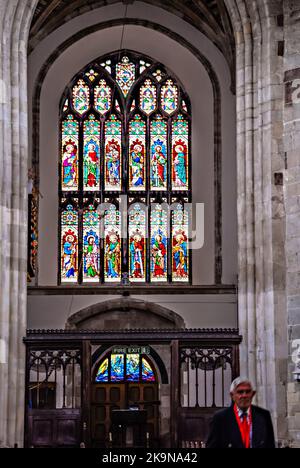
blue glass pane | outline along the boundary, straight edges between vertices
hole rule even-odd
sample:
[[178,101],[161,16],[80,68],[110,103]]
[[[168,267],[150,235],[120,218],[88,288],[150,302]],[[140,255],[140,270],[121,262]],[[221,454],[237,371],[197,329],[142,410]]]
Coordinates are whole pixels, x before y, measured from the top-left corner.
[[127,369],[126,373],[127,377],[127,381],[136,382],[140,381],[140,356],[137,354],[130,354],[132,355],[127,355]]
[[124,379],[124,355],[112,355],[111,358],[111,381],[116,382],[125,380]]
[[100,365],[96,378],[96,382],[108,382],[108,359],[107,359]]
[[150,365],[147,360],[143,358],[142,361],[142,377],[143,381],[152,382],[156,381],[155,380],[155,376],[153,371]]

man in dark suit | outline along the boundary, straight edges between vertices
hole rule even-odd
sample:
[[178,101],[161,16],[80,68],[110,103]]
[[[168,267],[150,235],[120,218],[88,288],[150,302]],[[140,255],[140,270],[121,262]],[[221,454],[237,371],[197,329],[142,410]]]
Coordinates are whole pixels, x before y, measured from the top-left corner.
[[257,406],[252,405],[252,400],[256,393],[253,389],[251,382],[246,378],[239,377],[233,381],[230,390],[232,401],[231,407],[225,409],[215,414],[211,424],[211,429],[206,446],[208,448],[275,448],[274,432],[270,412]]

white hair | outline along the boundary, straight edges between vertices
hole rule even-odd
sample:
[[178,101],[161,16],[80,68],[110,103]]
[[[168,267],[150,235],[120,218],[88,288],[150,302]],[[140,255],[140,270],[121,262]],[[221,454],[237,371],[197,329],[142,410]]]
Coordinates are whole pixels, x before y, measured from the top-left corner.
[[242,384],[247,384],[251,386],[252,390],[254,390],[253,386],[250,380],[246,377],[240,377],[242,376],[238,377],[232,382],[230,389],[230,393],[233,393],[238,386]]

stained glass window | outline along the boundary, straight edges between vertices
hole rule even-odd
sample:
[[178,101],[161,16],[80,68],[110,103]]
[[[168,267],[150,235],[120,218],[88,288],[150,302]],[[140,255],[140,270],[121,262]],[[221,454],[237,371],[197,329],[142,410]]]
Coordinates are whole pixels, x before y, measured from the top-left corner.
[[69,107],[69,103],[68,99],[66,99],[63,107],[63,112],[66,112],[67,111]]
[[90,106],[90,89],[88,85],[86,84],[84,80],[80,79],[73,89],[73,107],[76,112],[81,116],[89,110]]
[[96,86],[94,90],[94,106],[97,111],[102,115],[104,115],[110,110],[111,106],[112,97],[112,93],[111,89],[107,84],[105,80],[100,80],[99,85]]
[[61,271],[62,281],[65,282],[76,283],[78,278],[78,210],[71,204],[66,207],[62,213],[61,222]]
[[173,121],[172,128],[172,188],[175,190],[188,190],[188,165],[189,143],[189,126],[187,120],[183,118],[180,114],[177,119]]
[[138,114],[130,123],[129,130],[129,168],[130,172],[129,179],[129,186],[130,190],[134,190],[145,191],[146,185],[145,175],[146,155],[146,124]]
[[141,88],[140,91],[140,108],[145,114],[150,115],[156,110],[157,104],[156,102],[157,96],[156,86],[148,79]]
[[124,361],[125,356],[121,354],[117,354],[119,355],[112,355],[111,358],[111,381],[115,382],[119,382],[124,380]]
[[72,115],[69,115],[66,120],[62,121],[62,157],[61,161],[62,167],[62,190],[67,191],[72,191],[78,189],[78,158],[79,136],[79,126],[78,122],[74,119]]
[[122,134],[121,123],[114,114],[106,123],[105,126],[105,186],[106,190],[114,191],[115,190],[120,191],[122,187],[121,179],[122,167]]
[[92,69],[90,70],[85,74],[89,79],[92,82],[94,82],[98,76],[99,74]]
[[151,268],[150,266],[151,280],[153,282],[167,282],[168,252],[168,212],[164,209],[162,205],[153,205],[151,213]]
[[136,204],[131,206],[129,210],[129,266],[130,264],[129,273],[129,277],[132,282],[141,282],[145,281],[146,277],[146,216],[145,212],[140,204]]
[[111,62],[112,64],[111,60],[107,59],[109,60],[104,61],[106,62],[101,63],[101,67],[105,68],[111,75]]
[[[188,226],[189,216],[184,215],[180,222],[180,210],[169,209],[175,199],[181,207],[191,200],[190,168],[191,148],[191,107],[189,98],[175,76],[164,65],[144,56],[127,50],[114,53],[93,62],[79,72],[68,85],[61,100],[59,175],[60,241],[59,282],[78,284],[131,283],[173,283],[190,281],[190,254],[188,248]],[[127,365],[124,360],[124,373]]]
[[151,66],[151,64],[147,62],[143,61],[145,60],[140,60],[140,74],[142,74],[147,68]]
[[94,115],[91,115],[88,120],[84,124],[84,133],[83,137],[84,143],[83,155],[84,163],[83,161],[84,189],[86,191],[99,191],[100,185],[100,123],[96,120]]
[[163,78],[166,75],[159,69],[158,69],[153,72],[153,76],[155,77],[158,82],[161,82]]
[[120,213],[115,205],[111,204],[109,208],[105,213],[105,233],[104,237],[105,241],[105,280],[108,282],[119,282],[121,278],[121,248],[122,250],[121,241],[121,224]]
[[113,382],[117,383],[128,382],[147,383],[156,382],[156,377],[155,372],[148,358],[140,354],[115,354],[111,353],[109,357],[105,357],[97,369],[95,380],[96,383],[108,383]]
[[122,61],[116,65],[116,71],[117,83],[122,91],[125,97],[127,96],[129,91],[133,85],[135,81],[136,77],[135,70],[135,66],[134,64],[130,62],[129,58],[125,56],[126,57],[123,57]]
[[96,382],[108,382],[109,370],[109,360],[107,359],[106,358],[100,366],[96,376]]
[[136,382],[140,381],[140,356],[137,354],[128,354],[126,360],[126,377],[127,381]]
[[162,87],[161,94],[161,106],[163,111],[169,115],[173,114],[178,108],[178,89],[176,85],[175,86],[172,80],[168,80],[164,86]]
[[172,214],[172,278],[174,282],[187,282],[189,279],[189,264],[188,247],[189,231],[188,214],[181,204],[178,204],[174,210]]
[[150,179],[151,189],[160,191],[163,190],[167,190],[168,176],[168,154],[167,150],[168,146],[167,141],[167,123],[159,116],[153,120],[151,124],[150,137]]
[[155,376],[154,372],[152,368],[147,360],[143,358],[142,361],[142,380],[146,382],[154,382],[155,380]]
[[83,213],[83,282],[98,282],[100,275],[100,240],[99,236],[100,232],[99,230],[100,224],[99,214],[97,210],[94,205],[90,205]]
[[120,113],[121,112],[121,108],[118,101],[116,99],[115,104],[115,109]]

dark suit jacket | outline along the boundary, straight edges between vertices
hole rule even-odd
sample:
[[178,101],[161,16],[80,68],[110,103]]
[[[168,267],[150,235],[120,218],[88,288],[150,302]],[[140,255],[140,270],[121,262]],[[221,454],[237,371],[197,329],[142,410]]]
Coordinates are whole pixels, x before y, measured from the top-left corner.
[[[232,405],[231,407],[216,413],[212,421],[210,433],[206,446],[208,448],[244,448],[239,428],[234,411],[234,406]],[[275,448],[274,432],[270,413],[266,410],[252,405],[252,448]]]

